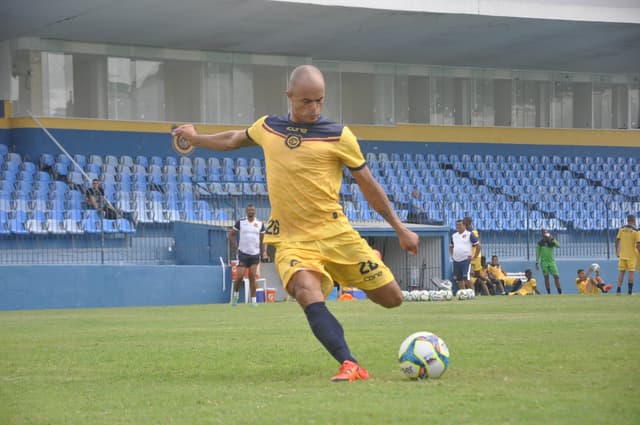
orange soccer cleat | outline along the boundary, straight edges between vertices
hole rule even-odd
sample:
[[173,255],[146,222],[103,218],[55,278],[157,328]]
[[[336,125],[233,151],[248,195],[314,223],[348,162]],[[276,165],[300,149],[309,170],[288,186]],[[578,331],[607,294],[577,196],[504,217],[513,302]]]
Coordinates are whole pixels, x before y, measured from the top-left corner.
[[369,374],[364,368],[353,362],[346,359],[341,365],[340,370],[338,374],[331,378],[331,381],[335,382],[339,382],[360,380],[364,380],[369,379]]

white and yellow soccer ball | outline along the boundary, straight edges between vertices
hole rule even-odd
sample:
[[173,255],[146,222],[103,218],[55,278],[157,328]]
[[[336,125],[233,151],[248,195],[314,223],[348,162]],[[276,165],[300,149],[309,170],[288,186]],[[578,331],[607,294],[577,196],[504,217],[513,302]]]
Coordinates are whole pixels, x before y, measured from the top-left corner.
[[405,376],[413,380],[425,380],[429,379],[440,378],[448,368],[450,359],[450,355],[449,350],[445,342],[438,336],[430,332],[424,331],[414,333],[409,336],[401,343],[398,355],[398,359],[401,370]]
[[589,269],[594,272],[599,272],[600,268],[599,264],[595,263],[591,264]]

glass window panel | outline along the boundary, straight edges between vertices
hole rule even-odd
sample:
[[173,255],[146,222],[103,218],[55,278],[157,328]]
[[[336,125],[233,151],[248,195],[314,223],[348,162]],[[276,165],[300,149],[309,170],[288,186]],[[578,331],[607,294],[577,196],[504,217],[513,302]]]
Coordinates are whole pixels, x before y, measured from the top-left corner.
[[494,79],[494,94],[495,116],[495,126],[512,126],[512,79]]
[[409,122],[421,124],[429,124],[429,118],[430,90],[429,77],[425,76],[408,76],[407,85],[408,83],[408,110]]
[[107,59],[108,77],[108,85],[107,89],[108,97],[108,115],[110,119],[123,120],[129,120],[134,118],[132,97],[133,85],[132,61],[127,58],[115,58],[111,57]]
[[592,102],[591,98],[592,92],[592,83],[573,82],[573,128],[592,128]]
[[493,80],[489,79],[482,78],[471,80],[471,126],[495,126],[495,121],[494,92]]
[[232,83],[232,105],[233,109],[232,116],[232,124],[248,124],[254,121],[255,111],[254,103],[253,70],[251,65],[247,64],[239,64],[233,66]]
[[259,65],[253,65],[254,84],[254,106],[255,108],[254,119],[270,114],[281,115],[287,113],[287,99],[286,95],[288,74],[287,67],[283,66]]
[[232,115],[233,107],[232,84],[232,64],[222,63],[207,63],[205,68],[204,85],[205,89],[203,97],[203,117],[205,122],[229,124],[233,122]]
[[599,83],[601,84],[594,84],[592,96],[593,110],[593,128],[604,129],[612,128],[612,118],[613,114],[612,109],[613,89],[612,85]]
[[394,79],[392,74],[378,73],[374,77],[374,119],[372,124],[379,125],[392,125],[394,122]]
[[557,128],[573,128],[573,89],[570,82],[556,81],[554,83],[554,87],[552,101],[552,127]]
[[134,119],[152,121],[163,121],[165,117],[164,77],[162,71],[161,62],[153,61],[137,60],[135,63],[135,90],[134,94],[135,104],[135,114]]
[[73,116],[74,91],[73,84],[73,59],[71,55],[60,53],[53,53],[43,52],[42,56],[43,82],[42,86],[43,94],[43,113],[48,116],[59,117]]
[[470,79],[466,78],[454,78],[454,88],[455,92],[454,97],[454,115],[455,125],[470,125],[471,121],[471,97],[470,92],[471,88]]
[[328,119],[337,122],[342,122],[342,106],[341,99],[342,81],[340,72],[324,69],[321,68],[323,72],[325,81],[325,99],[324,103],[323,116]]
[[[410,111],[409,104],[409,85],[408,81],[409,77],[405,74],[396,74],[394,77],[394,105],[395,123],[407,123],[411,122],[409,116]],[[423,99],[426,110],[427,101]]]
[[342,110],[344,122],[348,124],[373,124],[375,121],[375,112],[376,100],[375,96],[376,88],[376,79],[374,74],[354,72],[342,72]]
[[453,78],[441,77],[432,77],[429,79],[431,99],[430,100],[430,124],[437,125],[455,125],[455,82]]
[[74,96],[74,117],[106,119],[108,117],[107,110],[107,60],[106,56],[74,53],[73,56],[73,74]]
[[614,93],[613,104],[613,128],[621,129],[625,129],[629,128],[629,93],[627,85],[621,84],[615,84],[613,92]]
[[204,117],[201,112],[203,109],[202,101],[203,93],[203,64],[199,62],[186,62],[173,60],[169,60],[162,63],[162,73],[163,77],[166,102],[166,120],[177,122],[197,122],[202,121]]
[[640,129],[640,86],[630,86],[628,93],[629,125],[630,129]]

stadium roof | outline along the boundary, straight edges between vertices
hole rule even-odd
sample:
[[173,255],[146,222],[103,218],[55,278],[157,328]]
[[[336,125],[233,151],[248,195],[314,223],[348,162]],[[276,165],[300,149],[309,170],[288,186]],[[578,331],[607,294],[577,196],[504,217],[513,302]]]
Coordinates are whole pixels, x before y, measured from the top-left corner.
[[[169,48],[302,56],[320,60],[376,62],[607,73],[640,73],[640,7],[633,0],[537,0],[534,4],[544,8],[551,5],[574,6],[584,4],[584,20],[567,20],[566,14],[525,13],[536,8],[521,9],[517,17],[492,14],[470,13],[471,9],[457,8],[458,13],[443,13],[423,5],[525,4],[529,2],[479,0],[452,2],[398,0],[392,1],[317,1],[313,4],[300,2],[255,0],[4,0],[0,17],[0,40],[24,37],[35,37],[101,43],[165,47]],[[397,4],[398,10],[389,9],[391,4]],[[540,15],[553,17],[543,20]]]

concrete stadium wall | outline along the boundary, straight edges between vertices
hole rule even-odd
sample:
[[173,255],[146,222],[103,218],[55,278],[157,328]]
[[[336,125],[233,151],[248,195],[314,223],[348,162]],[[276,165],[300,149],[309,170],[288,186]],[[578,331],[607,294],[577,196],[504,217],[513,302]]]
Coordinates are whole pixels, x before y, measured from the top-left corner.
[[[222,266],[173,266],[155,265],[151,266],[107,265],[79,266],[6,266],[0,267],[0,310],[54,309],[71,308],[153,306],[228,303],[230,295],[229,269],[224,270],[227,282],[222,288]],[[575,277],[578,268],[587,269],[590,263],[576,260],[558,261],[563,294],[576,294]],[[502,261],[503,268],[510,273],[531,268],[538,283],[539,292],[545,294],[543,276],[530,262],[518,261]],[[604,281],[615,286],[617,275],[617,260],[598,261]],[[277,290],[277,300],[284,299],[285,294],[274,270],[264,270],[269,286]],[[556,293],[554,284],[551,280],[552,294]],[[627,289],[625,276],[623,292]]]
[[[363,152],[410,153],[432,154],[553,155],[630,156],[640,158],[640,146],[637,131],[597,130],[488,128],[420,126],[402,126],[394,127],[351,126],[360,141]],[[167,156],[176,154],[170,147],[170,124],[157,123],[44,118],[41,121],[70,154],[125,155]],[[59,154],[58,148],[30,118],[0,118],[0,142],[29,160],[36,161],[42,153]],[[234,158],[239,156],[263,158],[262,150],[258,147],[249,147],[234,151],[219,152],[197,149],[193,155],[205,157],[213,156]],[[214,132],[237,127],[198,125],[201,132]]]
[[[230,285],[226,283],[223,290],[222,266],[174,266],[156,265],[146,266],[124,265],[37,265],[21,266],[0,266],[0,310],[79,308],[176,305],[217,303],[228,302],[230,294]],[[227,282],[229,274],[226,269]]]

